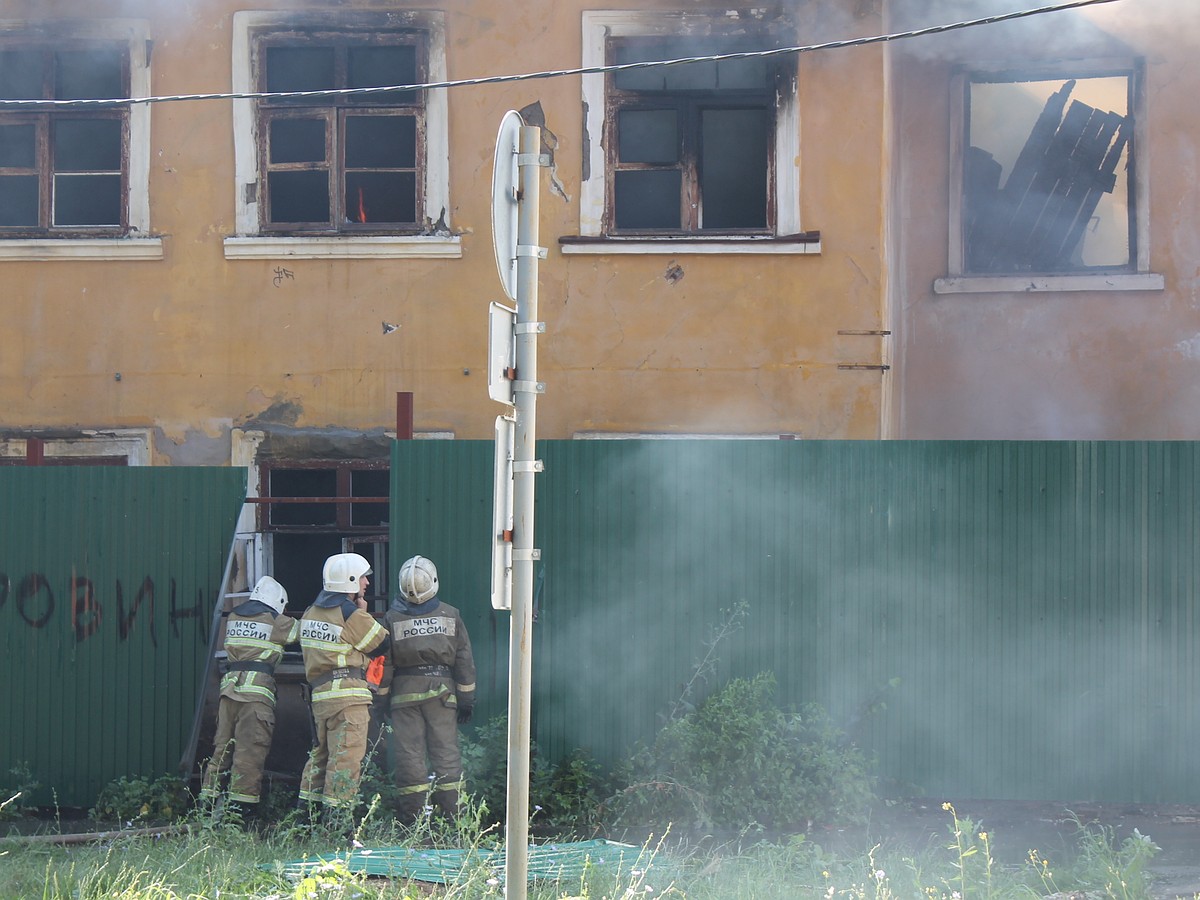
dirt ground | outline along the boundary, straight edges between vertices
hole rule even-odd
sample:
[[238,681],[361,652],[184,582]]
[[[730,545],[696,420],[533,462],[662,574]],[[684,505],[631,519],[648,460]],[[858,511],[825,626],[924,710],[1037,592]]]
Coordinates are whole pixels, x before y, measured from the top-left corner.
[[[1153,897],[1194,899],[1200,895],[1200,806],[1169,805],[1069,804],[1044,802],[952,800],[960,818],[970,818],[989,834],[994,859],[1003,864],[1021,864],[1031,848],[1038,850],[1043,858],[1060,859],[1073,854],[1078,823],[1103,825],[1112,829],[1118,843],[1137,830],[1162,848],[1149,867],[1154,876]],[[880,842],[884,848],[903,847],[919,850],[944,846],[950,838],[951,815],[942,809],[942,800],[904,800],[878,809],[863,829],[837,829],[812,837],[824,846],[859,850]]]

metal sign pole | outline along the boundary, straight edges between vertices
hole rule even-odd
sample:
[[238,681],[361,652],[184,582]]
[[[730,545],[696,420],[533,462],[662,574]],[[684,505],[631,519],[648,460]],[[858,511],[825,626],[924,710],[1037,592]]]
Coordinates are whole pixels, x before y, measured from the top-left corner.
[[534,475],[541,467],[535,456],[536,399],[543,387],[537,380],[536,335],[542,330],[538,318],[538,261],[546,252],[538,245],[541,160],[541,131],[539,127],[521,126],[517,161],[519,174],[517,238],[515,352],[516,365],[513,467],[512,614],[510,624],[508,749],[505,896],[511,900],[525,900],[527,894],[529,810],[530,744],[534,563],[541,555],[534,547]]

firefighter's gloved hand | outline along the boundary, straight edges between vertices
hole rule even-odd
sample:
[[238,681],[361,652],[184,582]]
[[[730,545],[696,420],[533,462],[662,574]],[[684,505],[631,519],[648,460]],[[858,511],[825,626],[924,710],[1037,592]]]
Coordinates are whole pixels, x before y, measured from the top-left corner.
[[471,721],[473,714],[473,705],[462,705],[460,704],[457,710],[457,720],[458,724],[466,724]]

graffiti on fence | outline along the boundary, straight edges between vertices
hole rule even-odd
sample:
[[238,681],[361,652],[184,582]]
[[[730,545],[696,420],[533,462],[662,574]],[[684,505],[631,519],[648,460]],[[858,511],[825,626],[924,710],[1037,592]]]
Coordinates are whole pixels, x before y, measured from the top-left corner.
[[[181,640],[180,623],[195,619],[198,625],[204,622],[204,610],[212,605],[206,603],[204,589],[197,589],[194,604],[180,605],[187,601],[179,597],[176,579],[170,577],[164,598],[153,579],[147,574],[132,591],[119,579],[115,580],[111,594],[102,597],[100,588],[93,580],[73,572],[65,580],[65,601],[56,593],[50,579],[42,572],[32,572],[15,579],[0,571],[0,617],[8,607],[16,618],[30,628],[41,631],[56,621],[65,621],[76,643],[83,643],[107,626],[115,630],[120,641],[127,641],[138,621],[146,621],[152,645],[158,647],[160,608],[165,599],[166,626],[173,640]],[[197,626],[194,630],[201,642],[207,642],[208,636],[205,628]]]

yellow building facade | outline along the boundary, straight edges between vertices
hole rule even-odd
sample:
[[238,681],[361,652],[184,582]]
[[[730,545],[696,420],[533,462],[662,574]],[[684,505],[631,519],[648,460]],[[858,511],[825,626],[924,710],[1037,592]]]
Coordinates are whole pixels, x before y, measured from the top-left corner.
[[[1200,409],[1200,336],[1195,33],[1185,0],[1120,1],[945,30],[944,26],[1034,9],[1014,0],[771,0],[751,7],[690,0],[613,3],[440,1],[428,4],[222,0],[0,0],[0,275],[5,353],[0,354],[0,452],[6,461],[248,466],[254,495],[327,499],[246,514],[243,531],[289,533],[295,561],[385,529],[386,505],[337,501],[387,495],[387,442],[410,425],[416,436],[490,440],[498,407],[487,395],[488,302],[503,299],[492,246],[492,165],[498,127],[507,109],[542,128],[540,316],[538,437],[973,438],[1196,438]],[[1072,118],[1077,101],[1110,124],[1092,132]],[[1043,197],[1033,211],[1012,198],[1023,178]]]

